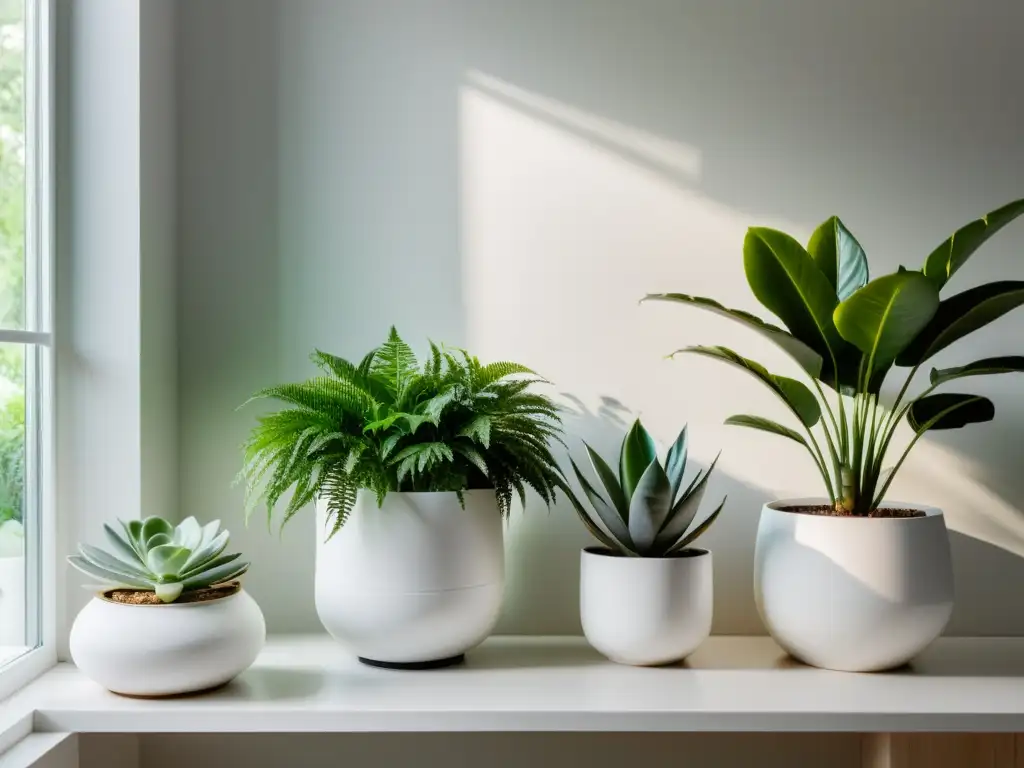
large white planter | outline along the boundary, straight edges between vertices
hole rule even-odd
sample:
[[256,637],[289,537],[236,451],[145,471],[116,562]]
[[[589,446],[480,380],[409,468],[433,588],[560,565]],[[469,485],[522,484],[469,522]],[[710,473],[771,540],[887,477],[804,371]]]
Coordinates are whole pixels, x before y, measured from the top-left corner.
[[317,503],[318,541],[316,565],[315,596],[318,614],[327,631],[366,663],[399,668],[424,668],[455,663],[490,634],[499,616],[504,588],[504,554],[501,519],[493,490],[464,491],[465,508],[461,507],[455,493],[389,493],[380,509],[372,492],[361,490],[347,523],[326,542],[326,510],[323,502]]
[[625,664],[651,666],[678,662],[693,652],[710,634],[713,611],[713,579],[712,554],[705,550],[696,550],[693,556],[665,558],[624,557],[612,554],[602,548],[595,547],[582,550],[581,557],[580,607],[584,634],[592,646],[611,660]]
[[0,647],[21,646],[26,645],[25,632],[26,609],[25,604],[25,557],[23,556],[0,557]]
[[755,554],[755,595],[759,612],[770,634],[788,653],[810,665],[844,671],[876,671],[897,667],[909,661],[941,634],[951,615],[954,597],[954,583],[948,534],[940,509],[891,501],[882,506],[919,509],[926,515],[913,518],[865,518],[820,516],[781,511],[780,507],[828,503],[821,499],[794,499],[765,504],[760,519]]
[[125,695],[155,697],[202,691],[225,684],[251,665],[264,645],[266,632],[263,615],[255,601],[242,589],[233,595],[206,602],[157,605],[131,605],[114,602],[98,594],[81,610],[70,632],[70,649],[73,660],[83,673],[109,690]]

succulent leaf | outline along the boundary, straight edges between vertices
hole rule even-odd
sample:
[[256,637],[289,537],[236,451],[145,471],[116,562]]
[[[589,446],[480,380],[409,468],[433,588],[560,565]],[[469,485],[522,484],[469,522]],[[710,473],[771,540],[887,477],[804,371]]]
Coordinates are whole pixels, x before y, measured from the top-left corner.
[[639,480],[630,502],[629,521],[629,532],[639,555],[650,554],[658,533],[670,510],[670,500],[671,487],[669,479],[655,457],[648,466]]
[[682,483],[685,472],[688,448],[687,443],[687,427],[685,424],[669,451],[666,460],[666,473],[669,478],[671,485],[670,503],[674,503]]

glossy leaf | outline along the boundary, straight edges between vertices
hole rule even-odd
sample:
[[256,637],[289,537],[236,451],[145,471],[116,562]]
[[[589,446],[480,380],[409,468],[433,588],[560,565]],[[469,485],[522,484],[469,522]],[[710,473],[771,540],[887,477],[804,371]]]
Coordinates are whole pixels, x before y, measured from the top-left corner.
[[935,314],[939,305],[938,290],[933,282],[920,273],[906,272],[887,275],[871,282],[841,303],[835,310],[834,319],[837,328],[844,338],[858,348],[866,357],[866,370],[872,373],[888,368],[896,358],[926,326]]
[[785,437],[807,447],[806,439],[796,431],[767,418],[751,415],[742,414],[731,416],[724,421],[726,425],[739,426],[758,430]]
[[686,304],[703,309],[738,322],[755,331],[787,353],[810,377],[815,378],[820,376],[823,362],[821,355],[805,343],[787,331],[774,325],[767,323],[754,315],[740,310],[730,309],[711,299],[675,293],[649,294],[643,300],[662,301]]
[[630,500],[629,517],[629,533],[638,553],[642,555],[648,552],[654,544],[659,530],[669,513],[671,501],[670,496],[671,489],[668,477],[656,458],[647,467],[641,477]]
[[718,455],[705,472],[699,473],[680,499],[676,501],[669,515],[659,531],[656,539],[654,549],[659,552],[667,552],[690,527],[697,514],[709,480],[717,463]]
[[572,490],[566,485],[562,485],[561,489],[574,508],[578,516],[590,533],[604,546],[613,550],[622,550],[622,546],[617,542],[602,528],[586,505],[581,502]]
[[930,381],[933,386],[938,386],[949,381],[965,377],[983,375],[989,375],[1018,372],[1024,372],[1024,356],[1005,356],[982,359],[963,366],[945,369],[932,369],[930,376]]
[[665,470],[671,484],[670,503],[674,503],[684,477],[687,460],[687,427],[685,425],[670,448],[666,459]]
[[150,571],[158,576],[177,574],[186,563],[190,554],[189,549],[172,544],[164,544],[151,549],[147,554],[146,564]]
[[640,422],[636,420],[624,439],[620,450],[620,469],[619,474],[622,491],[626,504],[630,505],[634,491],[638,484],[641,477],[652,461],[656,460],[657,455],[656,446],[653,439]]
[[584,441],[585,447],[595,473],[604,487],[612,506],[618,513],[623,522],[628,521],[628,500],[624,495],[618,479],[614,472],[604,459]]
[[740,355],[725,347],[695,346],[682,349],[676,353],[692,353],[720,360],[744,371],[760,381],[775,393],[803,424],[809,427],[813,426],[820,420],[821,412],[819,403],[809,388],[801,382],[789,378],[771,374],[761,365]]
[[707,531],[716,520],[723,509],[727,500],[727,495],[715,510],[704,520],[668,551],[668,554],[677,553],[685,549]]
[[763,305],[781,319],[793,334],[812,348],[829,363],[840,356],[845,345],[833,323],[833,312],[838,303],[835,288],[802,245],[787,234],[767,228],[750,228],[744,242],[744,264],[747,280],[754,294]]
[[597,515],[612,536],[629,549],[633,549],[634,545],[630,537],[628,529],[616,510],[606,502],[584,475],[570,456],[570,462],[579,483],[583,489]]
[[927,257],[923,271],[940,289],[949,279],[967,260],[972,254],[992,236],[1024,213],[1024,198],[1010,203],[966,225],[958,230],[939,246]]
[[994,404],[987,398],[975,395],[955,393],[940,393],[921,398],[912,403],[908,412],[908,421],[913,430],[918,433],[929,430],[957,429],[970,424],[991,421],[994,417]]
[[839,301],[843,301],[869,282],[869,268],[866,255],[860,244],[838,217],[833,216],[821,224],[811,236],[808,246],[808,251],[812,258],[835,289]]
[[933,318],[918,335],[896,359],[896,363],[901,366],[913,366],[922,363],[944,348],[963,337],[983,327],[1024,303],[1024,281],[1001,281],[982,285],[968,290],[941,301]]
[[170,538],[174,531],[174,526],[167,521],[159,517],[151,516],[142,521],[142,524],[140,537],[141,541],[148,543],[153,536],[161,534],[166,535]]

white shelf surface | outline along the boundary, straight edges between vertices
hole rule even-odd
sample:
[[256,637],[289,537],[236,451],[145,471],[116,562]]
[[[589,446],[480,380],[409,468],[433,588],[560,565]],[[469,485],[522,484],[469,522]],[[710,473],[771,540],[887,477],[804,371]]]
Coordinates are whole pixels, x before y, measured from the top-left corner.
[[34,730],[70,732],[206,732],[731,731],[838,731],[871,732],[931,731],[1024,732],[1024,639],[942,639],[935,644],[911,667],[885,674],[850,674],[812,669],[794,662],[765,637],[712,637],[683,665],[659,668],[634,668],[607,662],[578,638],[494,637],[469,655],[465,665],[441,670],[409,672],[375,669],[360,664],[326,636],[273,637],[253,667],[223,689],[198,696],[158,700],[128,699],[104,691],[68,664],[58,665],[0,707],[34,712]]

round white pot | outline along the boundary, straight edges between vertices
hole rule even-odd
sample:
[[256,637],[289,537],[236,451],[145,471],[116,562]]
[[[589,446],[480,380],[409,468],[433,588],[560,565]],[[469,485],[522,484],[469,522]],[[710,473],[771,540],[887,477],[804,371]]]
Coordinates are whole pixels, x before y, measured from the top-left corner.
[[155,605],[133,605],[118,603],[97,594],[79,613],[70,632],[70,649],[73,660],[82,672],[107,689],[124,695],[154,697],[203,691],[226,683],[250,666],[264,645],[266,632],[263,615],[255,601],[242,589],[231,595],[207,602]]
[[501,519],[493,490],[464,491],[464,510],[454,493],[389,493],[380,509],[372,492],[360,491],[354,508],[343,528],[326,542],[326,508],[322,501],[317,504],[318,534],[315,587],[317,612],[327,631],[366,663],[399,668],[424,668],[455,663],[490,634],[499,616],[504,588],[504,554]]
[[583,630],[589,644],[613,661],[634,665],[662,665],[680,661],[693,652],[710,634],[713,611],[713,579],[712,554],[706,550],[694,550],[692,556],[665,558],[620,557],[602,548],[592,547],[581,552],[580,608]]
[[954,598],[954,584],[949,540],[942,512],[936,508],[886,501],[886,507],[919,509],[924,517],[904,518],[831,517],[781,511],[781,507],[828,503],[822,499],[795,499],[769,503],[762,509],[755,551],[755,595],[758,609],[771,636],[790,654],[809,665],[844,671],[876,671],[893,668],[908,662],[940,634],[950,618]]
[[25,604],[25,556],[0,557],[0,646],[22,646],[26,645],[25,630],[26,609]]

